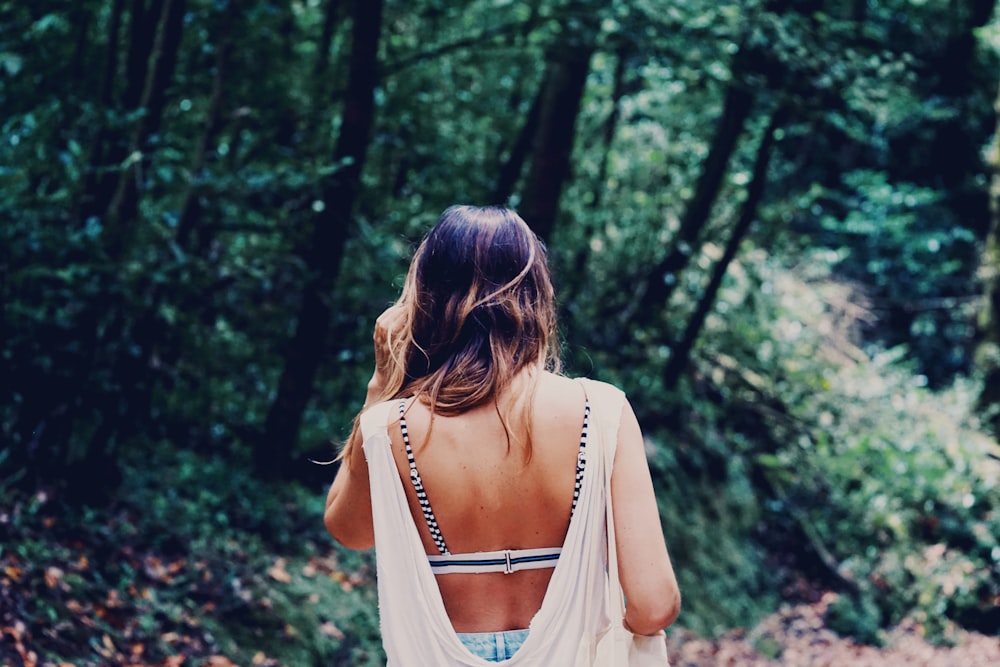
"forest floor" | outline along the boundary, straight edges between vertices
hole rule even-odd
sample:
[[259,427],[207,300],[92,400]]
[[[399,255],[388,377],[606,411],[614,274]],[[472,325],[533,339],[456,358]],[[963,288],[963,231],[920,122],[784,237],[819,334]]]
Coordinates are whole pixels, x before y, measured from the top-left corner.
[[[949,646],[935,645],[924,638],[918,624],[906,623],[890,631],[882,647],[860,645],[849,638],[840,637],[824,625],[825,609],[836,594],[827,593],[816,603],[790,605],[765,618],[753,630],[735,629],[716,639],[703,638],[682,629],[672,630],[668,640],[672,667],[774,667],[779,666],[812,667],[995,667],[1000,664],[1000,641],[996,638],[955,629]],[[56,629],[42,630],[43,636],[33,637],[25,622],[10,615],[7,609],[1,616],[4,624],[0,626],[0,664],[4,667],[67,667],[87,665],[121,665],[169,667],[232,667],[241,663],[225,655],[214,653],[206,644],[203,632],[198,623],[190,624],[187,633],[170,632],[167,638],[177,652],[150,663],[143,655],[143,633],[138,632],[125,644],[106,633],[96,632],[82,648],[92,656],[75,662],[47,660],[45,646],[55,637]],[[248,664],[263,667],[273,667],[284,664],[259,652]],[[10,602],[12,595],[9,565],[0,601]],[[118,618],[116,625],[138,627],[137,619]],[[91,627],[95,625],[82,614],[77,623]],[[284,579],[284,575],[273,571],[270,576]],[[70,604],[71,611],[79,613],[81,609]]]
[[837,594],[825,593],[817,602],[790,605],[766,617],[753,630],[736,629],[716,639],[704,639],[681,630],[672,632],[668,640],[672,667],[778,667],[840,667],[848,665],[852,667],[995,667],[1000,664],[1000,639],[954,628],[948,646],[936,645],[924,638],[921,626],[912,622],[904,623],[886,633],[884,645],[880,647],[861,645],[849,638],[841,637],[825,626],[825,612]]
[[[159,667],[304,667],[314,665],[354,667],[380,664],[373,570],[370,553],[334,551],[326,541],[283,548],[251,541],[248,532],[190,525],[172,515],[183,536],[206,531],[208,538],[150,543],[148,531],[138,531],[140,516],[131,508],[95,515],[64,513],[64,502],[15,503],[13,509],[0,507],[0,667],[154,666]],[[948,646],[927,641],[918,622],[907,622],[884,633],[881,647],[861,645],[830,630],[827,611],[837,595],[814,589],[759,621],[752,629],[734,629],[717,638],[705,638],[679,627],[667,633],[672,667],[842,667],[995,667],[1000,664],[1000,639],[977,634],[952,627],[947,634]],[[282,519],[301,525],[292,535],[319,534],[312,513],[290,503]]]

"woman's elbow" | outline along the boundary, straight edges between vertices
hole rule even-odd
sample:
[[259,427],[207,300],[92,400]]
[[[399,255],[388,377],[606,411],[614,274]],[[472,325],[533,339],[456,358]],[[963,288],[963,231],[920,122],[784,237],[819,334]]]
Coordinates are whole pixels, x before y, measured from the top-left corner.
[[[674,586],[668,593],[651,600],[647,600],[641,605],[634,605],[630,611],[627,606],[626,615],[628,626],[634,633],[648,635],[656,634],[672,624],[678,618],[681,608],[681,597],[678,589]],[[628,611],[634,612],[630,615]]]
[[336,514],[329,506],[324,515],[324,523],[327,530],[337,542],[348,549],[357,550],[365,550],[374,547],[374,531],[361,526],[354,526],[338,520]]
[[659,628],[663,629],[673,624],[679,615],[681,608],[681,599],[679,590],[675,589],[672,594],[664,604],[658,608],[659,615],[656,622]]

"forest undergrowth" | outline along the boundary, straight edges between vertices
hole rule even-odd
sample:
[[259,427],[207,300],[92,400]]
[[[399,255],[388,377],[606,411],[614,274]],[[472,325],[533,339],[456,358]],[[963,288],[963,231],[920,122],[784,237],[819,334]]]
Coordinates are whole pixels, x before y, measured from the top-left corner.
[[338,549],[321,526],[325,481],[304,461],[305,451],[349,425],[372,367],[371,326],[402,284],[412,251],[441,209],[458,202],[508,202],[545,241],[558,292],[566,371],[625,388],[642,425],[665,532],[685,600],[679,623],[668,633],[675,665],[998,665],[1000,606],[1000,160],[996,114],[1000,23],[996,0],[885,0],[847,3],[486,1],[393,3],[326,0],[257,3],[245,12],[233,1],[81,0],[74,2],[5,2],[0,31],[0,98],[6,103],[0,152],[0,602],[0,667],[86,665],[382,665],[372,555]]
[[[759,303],[760,331],[715,318],[706,323],[713,347],[699,351],[690,397],[672,396],[684,408],[685,429],[675,430],[646,413],[648,455],[668,541],[686,602],[679,621],[668,633],[674,666],[884,665],[973,667],[1000,664],[1000,499],[1000,450],[969,412],[978,390],[973,379],[931,390],[897,349],[864,354],[845,333],[842,285],[770,268],[762,261],[754,272],[781,297]],[[236,445],[203,452],[164,441],[123,450],[122,485],[109,503],[91,508],[53,485],[27,492],[22,480],[0,480],[0,666],[156,665],[361,666],[385,664],[379,640],[373,554],[337,548],[321,526],[325,483],[262,482],[253,472],[252,453]],[[768,375],[754,370],[747,353],[769,341]],[[734,302],[757,287],[750,280],[731,283]],[[624,386],[644,386],[639,376],[608,378]],[[765,335],[765,324],[785,334]]]
[[[340,550],[324,534],[320,520],[323,492],[294,486],[259,487],[241,463],[164,449],[159,458],[129,467],[124,498],[103,512],[75,507],[67,499],[46,491],[14,498],[0,513],[0,666],[27,667],[103,665],[227,667],[231,666],[378,665],[385,661],[379,648],[372,553]],[[786,602],[757,622],[711,637],[687,629],[684,617],[667,634],[674,667],[813,665],[945,666],[984,667],[1000,662],[1000,646],[995,637],[970,632],[951,622],[934,638],[914,615],[883,631],[876,647],[834,632],[838,596],[800,574],[788,574],[781,591]]]

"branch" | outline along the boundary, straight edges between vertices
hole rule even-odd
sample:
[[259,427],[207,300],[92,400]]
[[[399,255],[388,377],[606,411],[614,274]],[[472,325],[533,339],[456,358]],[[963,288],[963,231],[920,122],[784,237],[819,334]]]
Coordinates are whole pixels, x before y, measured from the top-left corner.
[[533,16],[529,21],[505,23],[485,29],[476,35],[434,47],[427,51],[420,52],[404,57],[397,61],[388,64],[382,69],[386,76],[398,73],[403,70],[421,62],[464,49],[476,47],[480,49],[484,46],[484,42],[501,38],[513,38],[510,42],[540,27],[549,21],[557,22],[562,17],[554,16],[543,19]]

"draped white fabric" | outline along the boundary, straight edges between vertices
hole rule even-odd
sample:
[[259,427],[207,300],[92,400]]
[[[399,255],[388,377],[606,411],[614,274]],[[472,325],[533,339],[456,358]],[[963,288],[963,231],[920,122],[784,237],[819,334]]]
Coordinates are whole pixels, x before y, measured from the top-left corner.
[[[391,450],[387,426],[397,402],[380,403],[366,410],[361,419],[365,455],[368,462],[373,511],[381,633],[389,667],[485,667],[495,665],[469,653],[454,632],[407,503],[402,483]],[[501,664],[523,667],[556,667],[586,664],[586,654],[594,650],[596,639],[609,630],[604,471],[605,458],[602,446],[615,446],[624,396],[615,386],[581,379],[591,403],[592,425],[581,495],[541,607],[531,621],[528,638],[514,656]]]

